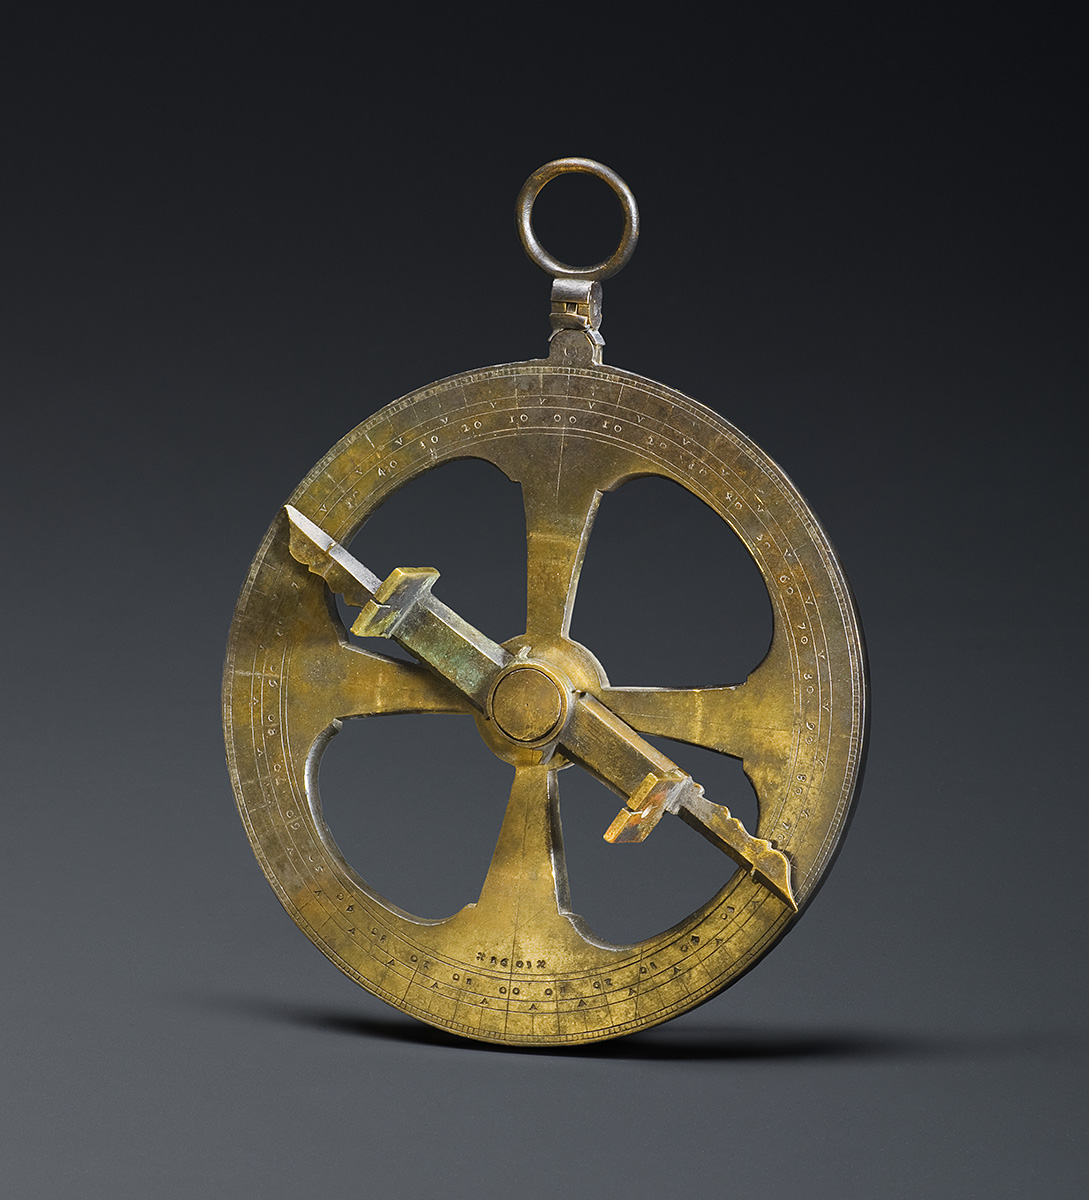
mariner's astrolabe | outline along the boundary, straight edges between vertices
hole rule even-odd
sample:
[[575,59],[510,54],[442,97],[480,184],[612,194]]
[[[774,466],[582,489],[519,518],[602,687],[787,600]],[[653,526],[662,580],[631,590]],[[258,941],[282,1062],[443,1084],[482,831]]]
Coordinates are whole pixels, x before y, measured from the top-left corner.
[[[617,174],[589,159],[550,162],[529,178],[518,199],[519,227],[528,255],[554,279],[549,357],[474,370],[428,385],[385,407],[347,434],[308,474],[273,520],[243,586],[230,634],[223,689],[228,762],[239,808],[257,859],[291,918],[335,965],[370,992],[422,1021],[478,1040],[525,1045],[577,1044],[637,1031],[683,1013],[728,986],[772,948],[804,910],[833,860],[861,779],[866,725],[866,671],[861,631],[849,588],[830,541],[795,486],[764,452],[714,411],[661,384],[601,363],[601,281],[627,262],[639,233],[635,199]],[[600,496],[648,474],[674,480],[730,526],[756,563],[770,596],[774,630],[769,652],[742,684],[684,689],[612,687],[592,651],[568,636],[576,585]],[[481,892],[445,920],[414,916],[374,889],[346,862],[323,821],[318,786],[319,760],[333,736],[349,718],[418,713],[465,713],[465,737],[480,738],[512,771],[510,796]],[[520,485],[525,510],[528,601],[524,634],[499,644],[442,603],[441,562],[425,567],[403,564],[382,580],[366,567],[366,521],[389,496],[434,468],[457,458],[483,458]],[[660,821],[680,820],[722,852],[722,886],[678,925],[634,944],[610,945],[570,909],[558,803],[560,771],[586,771],[602,785],[602,832],[617,854],[637,854]],[[625,232],[612,258],[583,270],[556,261],[539,245],[530,222],[534,200],[548,180],[570,171],[594,174],[612,187],[624,208]],[[751,829],[701,788],[685,767],[686,744],[739,758],[757,796],[759,817]],[[415,661],[382,653],[380,637],[396,641]],[[337,603],[369,647],[352,644]],[[677,757],[666,757],[648,737],[671,738]],[[611,823],[608,788],[623,805]]]

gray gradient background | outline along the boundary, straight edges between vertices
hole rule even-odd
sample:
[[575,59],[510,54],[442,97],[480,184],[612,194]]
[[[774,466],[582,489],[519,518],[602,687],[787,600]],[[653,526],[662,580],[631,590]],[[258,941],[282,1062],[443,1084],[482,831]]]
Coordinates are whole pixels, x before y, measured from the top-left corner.
[[[622,12],[392,19],[277,8],[237,21],[223,12],[99,9],[89,21],[44,6],[5,39],[7,107],[3,364],[6,572],[2,1179],[10,1197],[549,1196],[1074,1197],[1086,1188],[1084,876],[1084,246],[1073,32],[1041,7],[980,10],[980,20],[867,7],[802,20],[787,7],[704,27],[675,7],[642,30],[621,29]],[[512,1052],[455,1041],[391,1011],[341,976],[288,921],[257,868],[235,812],[220,745],[218,676],[233,603],[261,534],[289,491],[334,440],[385,403],[444,374],[544,353],[548,285],[517,247],[510,214],[517,187],[535,166],[564,153],[599,157],[625,176],[641,202],[645,234],[631,266],[605,287],[606,360],[675,386],[716,408],[784,464],[833,536],[853,583],[869,639],[874,703],[868,773],[854,825],[826,886],[795,932],[735,988],[669,1026],[579,1052]],[[605,502],[574,628],[619,682],[724,682],[767,633],[752,577],[692,502],[634,493]],[[426,795],[466,818],[465,887],[481,873],[505,787],[458,718],[430,720],[458,766],[419,760],[407,720],[370,723],[328,762],[335,828],[423,903],[445,904]],[[419,559],[443,570],[444,597],[498,637],[519,606],[518,533],[497,480],[466,470],[453,506],[428,484],[396,496],[376,533],[375,570]],[[668,915],[708,864],[665,828],[646,878],[595,846],[614,806],[576,785],[563,791],[577,907],[615,928]],[[597,258],[616,226],[609,196],[564,180],[541,200],[541,234],[561,257]],[[654,629],[646,608],[691,605],[678,630]],[[365,806],[404,771],[396,804]],[[637,561],[630,530],[644,530],[651,550]]]

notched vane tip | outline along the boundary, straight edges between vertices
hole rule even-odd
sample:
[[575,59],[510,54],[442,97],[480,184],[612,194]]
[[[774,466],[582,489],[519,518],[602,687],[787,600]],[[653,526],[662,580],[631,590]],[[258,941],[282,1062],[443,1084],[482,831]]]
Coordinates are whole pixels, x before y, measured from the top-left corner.
[[789,861],[785,855],[765,841],[766,848],[755,854],[751,873],[759,878],[795,912],[800,911],[792,890],[790,877],[791,870]]
[[285,504],[283,511],[288,521],[288,547],[293,558],[305,565],[314,565],[318,560],[318,556],[327,555],[335,543],[328,534],[293,506]]
[[372,600],[382,581],[324,530],[291,505],[285,505],[283,511],[288,521],[288,549],[294,559],[309,569],[311,573],[324,579],[331,590],[343,596],[347,603],[355,607],[362,607]]

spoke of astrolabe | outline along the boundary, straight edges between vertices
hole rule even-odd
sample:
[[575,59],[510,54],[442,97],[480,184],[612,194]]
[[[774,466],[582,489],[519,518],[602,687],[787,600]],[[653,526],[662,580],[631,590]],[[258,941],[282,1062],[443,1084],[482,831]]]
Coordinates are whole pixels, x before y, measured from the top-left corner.
[[796,711],[793,679],[785,640],[777,635],[767,656],[743,684],[733,687],[676,689],[664,688],[607,688],[600,694],[603,703],[637,732],[709,748],[741,759],[759,794],[763,792],[764,785],[780,775],[789,752]]
[[309,642],[295,669],[291,670],[278,700],[282,705],[284,727],[295,758],[303,761],[315,739],[337,718],[412,713],[466,713],[472,710],[467,700],[452,686],[426,667],[363,651],[332,638]]
[[[570,469],[564,470],[559,439],[553,439],[552,456],[544,454],[526,463],[521,473],[527,530],[527,630],[530,640],[550,640],[567,635],[577,583],[600,494],[595,483],[587,474]],[[573,459],[576,450],[568,448],[567,459]]]
[[477,907],[477,913],[529,929],[552,922],[569,907],[567,877],[559,824],[556,773],[545,765],[535,764],[517,768],[501,830]]

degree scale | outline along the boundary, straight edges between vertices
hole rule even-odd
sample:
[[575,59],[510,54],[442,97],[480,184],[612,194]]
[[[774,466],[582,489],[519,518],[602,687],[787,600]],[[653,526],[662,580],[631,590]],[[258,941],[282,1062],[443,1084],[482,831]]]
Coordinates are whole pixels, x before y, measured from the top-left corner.
[[[712,410],[661,384],[602,363],[601,281],[627,263],[638,236],[638,211],[630,190],[614,172],[590,159],[552,161],[529,177],[517,200],[518,226],[528,256],[553,278],[549,357],[470,371],[429,385],[389,405],[351,431],[311,470],[272,522],[242,588],[229,638],[223,689],[228,764],[242,820],[261,867],[291,918],[338,968],[381,999],[433,1026],[484,1041],[539,1046],[595,1041],[647,1028],[687,1011],[730,985],[772,948],[799,917],[832,863],[860,783],[866,730],[866,671],[861,629],[846,579],[823,529],[789,478],[760,448]],[[613,688],[591,650],[568,637],[576,586],[599,498],[631,479],[648,474],[673,480],[712,509],[739,537],[760,570],[771,601],[774,629],[770,650],[742,685],[693,688]],[[510,797],[481,892],[443,920],[412,915],[372,888],[345,860],[323,820],[318,780],[322,752],[345,720],[392,713],[470,714],[484,743],[513,769]],[[483,458],[521,486],[526,517],[528,602],[525,633],[500,645],[442,604],[439,570],[405,565],[382,581],[366,567],[366,520],[388,497],[432,468],[458,458]],[[561,837],[558,774],[564,768],[586,771],[602,784],[604,835],[618,854],[637,854],[660,820],[681,819],[723,853],[722,888],[676,926],[632,945],[602,941],[571,908]],[[624,233],[613,257],[585,269],[559,263],[536,241],[531,220],[534,199],[548,180],[571,170],[595,175],[615,190],[624,212]],[[684,770],[685,743],[740,758],[759,800],[757,828],[749,830]],[[375,650],[352,644],[337,610],[336,596],[353,616],[352,632]],[[415,662],[381,653],[382,637],[396,641]],[[646,736],[673,739],[676,759],[661,753]],[[610,825],[608,788],[623,805]],[[451,801],[451,841],[457,834],[457,797]]]

